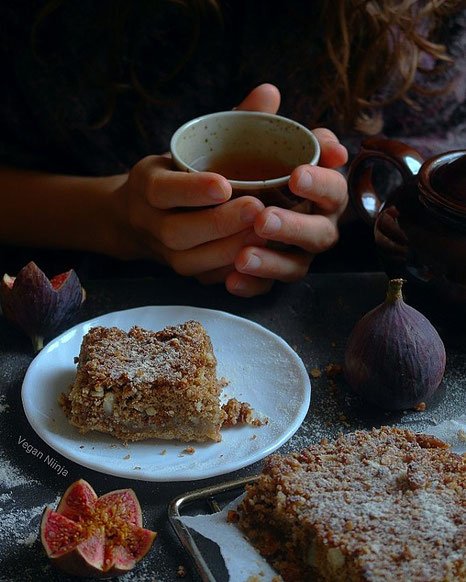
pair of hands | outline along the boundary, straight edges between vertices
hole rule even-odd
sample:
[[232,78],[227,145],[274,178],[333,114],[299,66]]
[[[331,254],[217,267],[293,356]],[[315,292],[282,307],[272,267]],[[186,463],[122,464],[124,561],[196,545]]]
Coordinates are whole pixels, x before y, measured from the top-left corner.
[[[316,214],[307,215],[275,207],[265,207],[257,198],[244,196],[230,200],[232,191],[229,182],[221,175],[209,172],[191,173],[176,171],[168,155],[146,157],[133,167],[118,191],[126,222],[127,239],[132,241],[128,258],[154,258],[169,265],[178,274],[195,277],[206,284],[223,282],[231,294],[248,297],[268,292],[275,280],[290,282],[298,280],[306,275],[314,255],[332,247],[338,239],[337,223],[347,204],[346,180],[336,169],[347,162],[347,152],[332,132],[323,128],[313,130],[321,146],[320,166],[301,165],[293,171],[288,185],[293,193],[313,201]],[[274,85],[265,84],[254,89],[236,109],[276,113],[280,103],[280,93]],[[282,251],[267,247],[267,241],[278,241],[296,247],[295,251]]]

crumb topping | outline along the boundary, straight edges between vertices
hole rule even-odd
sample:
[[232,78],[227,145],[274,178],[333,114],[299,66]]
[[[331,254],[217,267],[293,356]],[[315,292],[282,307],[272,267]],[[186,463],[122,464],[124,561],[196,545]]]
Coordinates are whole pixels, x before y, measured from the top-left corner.
[[435,438],[399,429],[385,427],[371,432],[362,431],[339,437],[335,442],[325,442],[286,456],[272,455],[266,462],[259,480],[248,487],[247,495],[239,509],[241,527],[263,553],[269,554],[286,580],[299,580],[311,568],[316,568],[325,580],[337,579],[336,573],[348,580],[409,580],[413,582],[466,579],[466,459],[450,452],[446,444]]
[[152,437],[190,441],[221,440],[220,430],[225,414],[219,405],[222,382],[216,378],[216,360],[210,338],[200,322],[189,321],[176,326],[169,326],[160,331],[154,332],[135,327],[126,332],[115,327],[110,328],[100,327],[91,328],[83,339],[78,361],[76,378],[68,394],[60,396],[60,402],[71,423],[78,427],[82,432],[93,430],[110,433],[125,442],[140,440]]
[[[206,356],[198,340],[198,323],[191,321],[181,326],[171,326],[157,332],[148,331],[136,326],[127,333],[117,328],[94,327],[86,335],[85,358],[80,359],[78,368],[97,380],[103,378],[115,381],[123,378],[135,385],[139,385],[150,382],[153,388],[168,384],[181,388],[186,386],[186,378],[193,375]],[[214,365],[213,356],[209,356]]]

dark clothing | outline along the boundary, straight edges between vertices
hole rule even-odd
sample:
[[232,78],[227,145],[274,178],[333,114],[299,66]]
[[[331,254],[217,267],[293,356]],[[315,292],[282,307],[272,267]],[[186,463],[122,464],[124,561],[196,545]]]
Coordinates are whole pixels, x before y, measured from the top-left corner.
[[[171,135],[177,127],[192,117],[233,107],[256,85],[269,81],[279,87],[283,97],[280,112],[307,125],[313,114],[312,87],[318,91],[318,80],[312,81],[312,61],[322,42],[315,2],[286,1],[280,11],[272,10],[268,1],[233,0],[223,3],[223,23],[213,11],[199,19],[187,18],[180,3],[149,1],[122,2],[115,0],[63,1],[50,13],[40,17],[37,6],[49,4],[30,0],[19,0],[2,6],[0,49],[3,82],[0,97],[0,164],[59,173],[100,176],[125,172],[143,156],[167,152]],[[443,96],[416,96],[422,106],[417,111],[401,101],[386,109],[384,134],[413,144],[426,154],[466,146],[465,78],[465,14],[448,23],[445,32],[452,55],[458,59],[456,67],[447,73],[454,83],[454,90]],[[359,146],[359,137],[341,139],[354,152]],[[309,23],[313,23],[313,37],[309,38]],[[151,101],[143,97],[143,92],[151,94]],[[112,13],[115,29],[109,25]]]

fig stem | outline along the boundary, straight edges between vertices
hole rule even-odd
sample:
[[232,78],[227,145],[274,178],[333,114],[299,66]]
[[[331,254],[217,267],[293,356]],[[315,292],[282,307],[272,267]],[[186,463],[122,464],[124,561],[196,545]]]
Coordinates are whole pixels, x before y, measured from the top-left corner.
[[386,302],[391,303],[395,303],[396,301],[403,300],[402,289],[405,280],[401,278],[396,279],[391,279],[389,282],[386,297]]
[[34,335],[30,337],[33,345],[34,350],[36,353],[40,351],[44,346],[44,339],[42,336]]

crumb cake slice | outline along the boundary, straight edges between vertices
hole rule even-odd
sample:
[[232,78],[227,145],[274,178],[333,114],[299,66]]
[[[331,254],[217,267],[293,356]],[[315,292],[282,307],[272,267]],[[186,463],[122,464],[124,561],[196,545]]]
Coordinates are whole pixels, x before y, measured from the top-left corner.
[[435,438],[400,429],[384,427],[370,432],[361,431],[340,437],[334,442],[325,442],[285,456],[273,455],[268,459],[258,480],[249,486],[236,515],[240,527],[256,548],[266,557],[287,582],[302,582],[306,580],[341,581],[457,582],[466,580],[466,459],[451,452],[446,444]]
[[226,416],[220,405],[221,384],[216,376],[216,360],[210,338],[200,322],[189,321],[180,325],[167,327],[154,333],[135,326],[128,333],[117,328],[94,327],[84,336],[77,364],[77,375],[68,395],[62,395],[62,405],[71,423],[83,432],[95,430],[111,434],[124,441],[137,441],[153,437],[186,441],[221,441],[220,429]]

